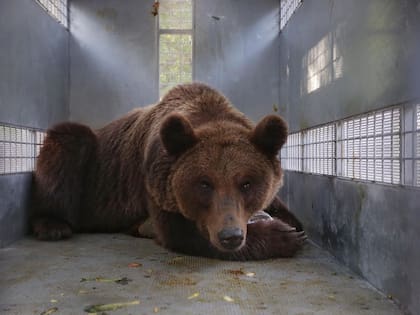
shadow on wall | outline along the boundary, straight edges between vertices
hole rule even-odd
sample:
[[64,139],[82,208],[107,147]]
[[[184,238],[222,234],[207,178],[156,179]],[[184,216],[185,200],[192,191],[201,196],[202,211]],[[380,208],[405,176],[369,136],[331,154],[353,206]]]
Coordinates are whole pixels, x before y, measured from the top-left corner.
[[70,111],[72,120],[83,122],[98,126],[130,110],[134,107],[147,105],[153,103],[158,99],[157,82],[157,64],[155,22],[155,18],[150,12],[153,1],[147,1],[139,3],[128,1],[115,7],[105,6],[106,3],[95,1],[86,2],[76,0],[71,2],[71,94]]
[[278,104],[278,91],[279,87],[278,72],[278,58],[279,10],[278,3],[274,1],[268,2],[256,8],[254,1],[244,1],[239,4],[235,2],[220,1],[209,3],[202,1],[197,3],[196,9],[195,76],[197,80],[205,82],[222,91],[232,102],[236,106],[256,121],[268,113],[272,112],[273,103]]

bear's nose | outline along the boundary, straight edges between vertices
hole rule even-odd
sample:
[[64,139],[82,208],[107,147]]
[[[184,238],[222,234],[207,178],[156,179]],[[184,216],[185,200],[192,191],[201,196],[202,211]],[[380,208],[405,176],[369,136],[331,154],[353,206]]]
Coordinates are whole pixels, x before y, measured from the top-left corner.
[[244,234],[242,230],[243,229],[230,227],[224,229],[218,233],[218,236],[220,243],[225,249],[232,250],[236,248],[241,245],[244,238]]

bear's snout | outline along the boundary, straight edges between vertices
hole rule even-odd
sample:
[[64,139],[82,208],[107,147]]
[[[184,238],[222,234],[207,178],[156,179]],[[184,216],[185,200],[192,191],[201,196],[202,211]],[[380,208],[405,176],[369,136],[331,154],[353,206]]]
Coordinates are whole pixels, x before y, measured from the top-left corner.
[[244,233],[242,229],[234,227],[227,227],[229,228],[225,228],[219,232],[218,233],[218,238],[221,245],[227,250],[234,250],[238,248],[242,245],[244,238]]

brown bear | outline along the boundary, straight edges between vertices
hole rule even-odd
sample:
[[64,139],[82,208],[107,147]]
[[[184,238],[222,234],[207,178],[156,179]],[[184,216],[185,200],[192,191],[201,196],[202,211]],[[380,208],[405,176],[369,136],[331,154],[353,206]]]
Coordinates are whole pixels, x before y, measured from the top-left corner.
[[[33,234],[40,240],[56,240],[70,237],[73,232],[126,232],[138,235],[144,222],[151,221],[156,241],[165,247],[182,253],[223,259],[244,260],[289,257],[295,254],[306,238],[300,223],[276,196],[282,182],[282,172],[277,154],[287,138],[287,126],[283,119],[276,115],[267,116],[255,126],[222,95],[204,84],[194,83],[177,86],[167,93],[159,103],[145,108],[139,108],[95,131],[86,126],[74,123],[62,123],[49,129],[38,159],[34,179],[31,222]],[[278,218],[261,215],[261,210],[265,210]]]

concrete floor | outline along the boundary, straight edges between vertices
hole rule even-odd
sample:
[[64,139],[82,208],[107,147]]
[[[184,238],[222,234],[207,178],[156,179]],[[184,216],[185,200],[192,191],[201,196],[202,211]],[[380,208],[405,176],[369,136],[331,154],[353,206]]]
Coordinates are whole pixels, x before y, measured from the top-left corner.
[[321,314],[362,314],[381,315],[402,314],[395,305],[365,282],[340,265],[326,252],[310,244],[294,259],[281,259],[259,262],[227,262],[179,255],[167,251],[150,241],[117,234],[109,235],[77,235],[70,240],[58,242],[39,242],[32,239],[25,239],[0,250],[0,314],[44,314],[86,314],[85,308],[91,305],[114,303],[133,303],[119,309],[97,312],[102,315],[135,314],[292,314],[298,315]]

